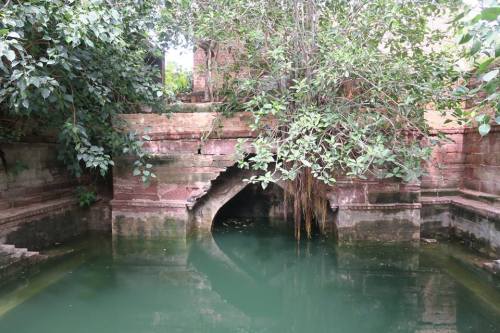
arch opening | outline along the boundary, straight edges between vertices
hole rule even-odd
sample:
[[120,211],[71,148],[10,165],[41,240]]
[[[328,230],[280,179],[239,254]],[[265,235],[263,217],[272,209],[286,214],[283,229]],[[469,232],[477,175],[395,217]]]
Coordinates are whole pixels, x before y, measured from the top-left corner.
[[291,207],[287,206],[284,201],[284,191],[278,184],[270,183],[264,190],[260,184],[248,184],[239,192],[222,206],[215,215],[212,222],[212,229],[216,230],[229,227],[240,228],[254,227],[256,223],[277,226],[292,226],[291,221],[287,220],[291,215]]
[[[202,196],[197,199],[190,210],[190,219],[191,227],[200,230],[213,231],[225,227],[232,227],[246,228],[251,225],[256,226],[272,226],[283,230],[296,231],[294,219],[294,197],[296,193],[291,193],[291,187],[281,182],[271,183],[264,189],[258,184],[251,184],[244,181],[255,175],[255,171],[240,169],[236,166],[232,166],[219,175],[211,184],[210,189]],[[315,193],[320,200],[313,205],[313,234],[319,235],[322,231],[326,234],[336,237],[336,211],[332,210],[325,198],[324,193]],[[324,225],[320,220],[319,216],[326,216]],[[304,231],[304,222],[300,230]],[[305,220],[303,213],[301,221]],[[320,201],[326,205],[319,205]]]

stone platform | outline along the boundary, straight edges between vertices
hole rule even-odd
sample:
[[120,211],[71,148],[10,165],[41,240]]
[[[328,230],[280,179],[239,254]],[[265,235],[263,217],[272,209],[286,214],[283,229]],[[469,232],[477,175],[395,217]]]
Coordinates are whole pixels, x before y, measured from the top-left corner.
[[453,191],[443,192],[433,195],[431,191],[427,191],[421,198],[422,206],[422,228],[421,233],[423,237],[434,237],[455,238],[460,240],[465,244],[478,251],[495,258],[500,257],[500,197],[486,193],[464,189],[461,189]]

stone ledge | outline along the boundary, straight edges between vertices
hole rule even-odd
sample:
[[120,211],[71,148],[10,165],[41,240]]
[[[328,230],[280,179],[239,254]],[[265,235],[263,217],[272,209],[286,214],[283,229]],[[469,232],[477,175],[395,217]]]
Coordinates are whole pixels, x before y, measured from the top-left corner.
[[331,208],[337,208],[345,210],[388,210],[411,209],[419,209],[422,207],[421,203],[396,203],[394,204],[357,204],[339,205]]
[[[476,132],[479,136],[478,128],[469,126],[467,127],[459,127],[445,128],[431,129],[430,133],[435,135],[439,133],[450,134],[476,134]],[[500,132],[500,125],[492,124],[490,131],[490,133]]]
[[463,197],[468,198],[473,200],[477,198],[478,200],[482,200],[490,202],[500,202],[500,196],[488,193],[465,189],[460,189],[460,193],[461,193]]
[[500,207],[496,207],[478,200],[467,199],[462,197],[451,197],[451,203],[457,206],[475,211],[480,214],[485,216],[489,218],[496,218],[496,219],[500,218]]
[[188,204],[188,201],[178,200],[160,200],[156,201],[152,200],[140,200],[136,199],[132,200],[115,200],[117,199],[111,201],[111,205],[113,209],[125,207],[128,208],[132,207],[161,208],[186,208]]
[[250,113],[244,112],[236,114],[231,117],[226,117],[217,112],[197,112],[195,113],[174,113],[169,116],[151,113],[152,114],[125,114],[120,117],[127,123],[128,128],[148,135],[153,141],[177,139],[199,139],[209,134],[209,138],[226,138],[255,137],[256,133],[250,129],[249,124],[253,116]]
[[447,188],[422,188],[421,191],[421,196],[424,197],[433,197],[454,196],[458,194],[459,193],[459,189],[455,187],[449,187]]
[[445,204],[451,204],[452,202],[451,197],[444,197],[446,196],[438,197],[432,197],[422,196],[421,199],[421,203],[423,206],[426,205]]
[[54,213],[68,210],[77,207],[77,199],[72,197],[62,199],[52,200],[41,203],[7,209],[0,212],[0,225],[13,224],[22,221],[27,221],[34,218],[39,219]]
[[500,206],[498,203],[500,197],[486,193],[464,189],[457,189],[458,195],[433,196],[423,195],[421,198],[421,205],[450,204],[473,210],[485,216],[499,218],[500,216]]

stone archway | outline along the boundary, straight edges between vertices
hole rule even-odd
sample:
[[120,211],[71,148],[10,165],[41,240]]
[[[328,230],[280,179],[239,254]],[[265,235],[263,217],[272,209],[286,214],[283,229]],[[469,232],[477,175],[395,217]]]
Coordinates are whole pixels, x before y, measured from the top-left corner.
[[[191,227],[202,230],[208,231],[212,229],[212,225],[215,217],[221,208],[249,185],[249,183],[244,181],[244,179],[248,179],[252,176],[257,174],[253,171],[240,169],[235,166],[229,168],[212,182],[210,189],[201,197],[195,202],[190,211],[190,219]],[[274,183],[284,190],[283,186],[280,182]]]
[[212,230],[222,226],[247,224],[256,222],[278,226],[292,226],[293,209],[293,205],[291,201],[285,202],[286,194],[282,187],[275,183],[269,183],[264,189],[261,184],[252,183],[245,187],[219,209],[212,222]]
[[[213,226],[214,220],[219,212],[228,202],[234,198],[251,184],[243,180],[256,175],[255,171],[240,169],[235,166],[229,168],[218,176],[211,184],[210,189],[202,196],[196,200],[189,211],[190,219],[190,228],[205,231],[211,231]],[[328,230],[324,230],[330,233],[335,233],[336,228],[334,224],[336,223],[335,219],[336,211],[328,204],[327,213]],[[272,183],[284,191],[288,188],[280,181]],[[289,213],[290,218],[293,214]]]

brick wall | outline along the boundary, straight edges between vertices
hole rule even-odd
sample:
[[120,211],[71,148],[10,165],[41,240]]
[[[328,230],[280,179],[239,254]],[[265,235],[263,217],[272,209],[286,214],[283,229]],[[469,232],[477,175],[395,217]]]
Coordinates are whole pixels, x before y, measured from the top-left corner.
[[456,189],[462,187],[462,181],[465,168],[465,158],[463,150],[463,129],[442,129],[441,131],[445,133],[448,139],[434,148],[430,159],[425,166],[427,174],[422,177],[421,186],[427,189]]
[[[205,51],[200,47],[196,47],[193,58],[193,95],[196,102],[206,101],[201,97],[205,91],[206,73],[206,60]],[[216,55],[215,59],[212,60],[212,82],[215,82],[215,88],[222,82],[222,78],[220,77],[221,71],[216,71],[217,66],[219,69],[232,63],[232,54],[234,47],[229,47],[219,48]]]
[[487,136],[481,137],[476,128],[466,129],[464,132],[463,144],[464,164],[464,171],[462,179],[462,186],[467,189],[484,192],[497,195],[500,195],[500,126],[494,126],[491,131]]
[[496,195],[500,195],[500,126],[492,126],[491,132],[486,137],[481,137],[476,128],[468,128],[442,129],[449,140],[434,149],[431,160],[426,165],[428,174],[422,178],[422,188],[429,189],[462,189],[478,191]]
[[31,198],[35,199],[41,196],[50,196],[71,187],[75,184],[75,180],[67,173],[64,167],[59,162],[57,156],[56,143],[36,143],[28,142],[26,143],[18,143],[2,144],[0,148],[2,149],[7,163],[7,172],[2,164],[0,167],[0,207],[8,208],[14,206],[19,206],[29,203]]

